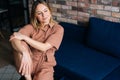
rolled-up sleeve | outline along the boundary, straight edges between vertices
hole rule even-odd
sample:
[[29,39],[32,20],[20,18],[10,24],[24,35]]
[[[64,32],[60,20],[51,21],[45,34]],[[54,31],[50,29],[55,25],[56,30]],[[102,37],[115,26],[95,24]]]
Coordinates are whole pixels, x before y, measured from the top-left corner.
[[33,29],[32,25],[28,25],[26,26],[25,26],[18,31],[19,32],[27,36],[29,36],[33,33]]
[[58,50],[61,43],[63,37],[64,31],[63,27],[59,25],[56,25],[59,27],[56,28],[54,33],[50,35],[46,41],[46,42],[50,44],[57,50]]
[[[33,28],[32,25],[27,25],[25,26],[18,31],[18,32],[22,34],[30,37],[30,36],[33,32]],[[13,39],[14,35],[12,34],[10,37],[10,41]]]

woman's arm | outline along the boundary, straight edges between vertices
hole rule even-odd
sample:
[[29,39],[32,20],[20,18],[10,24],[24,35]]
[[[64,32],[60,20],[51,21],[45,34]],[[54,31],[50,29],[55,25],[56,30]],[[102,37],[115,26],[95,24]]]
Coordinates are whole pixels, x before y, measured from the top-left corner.
[[48,43],[45,43],[39,42],[30,38],[30,37],[23,35],[20,33],[14,33],[14,38],[18,38],[17,39],[26,41],[29,45],[39,50],[44,52],[52,47],[52,45]]
[[24,39],[28,44],[37,49],[44,52],[52,47],[52,45],[48,43],[44,43],[36,41],[26,36]]

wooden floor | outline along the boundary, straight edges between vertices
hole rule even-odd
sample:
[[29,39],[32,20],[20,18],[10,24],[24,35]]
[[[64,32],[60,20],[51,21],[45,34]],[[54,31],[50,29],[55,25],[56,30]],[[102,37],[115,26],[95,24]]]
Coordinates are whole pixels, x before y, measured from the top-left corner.
[[9,64],[13,64],[13,58],[12,49],[11,45],[9,41],[9,37],[11,34],[6,31],[2,31],[2,35],[5,37],[0,36],[0,68]]

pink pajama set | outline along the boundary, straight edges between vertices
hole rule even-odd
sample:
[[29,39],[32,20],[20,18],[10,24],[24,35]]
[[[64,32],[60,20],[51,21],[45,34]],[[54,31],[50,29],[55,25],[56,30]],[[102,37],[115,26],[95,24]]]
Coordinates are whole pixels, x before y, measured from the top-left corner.
[[62,26],[56,23],[57,24],[51,25],[53,24],[46,25],[45,27],[38,30],[34,29],[32,25],[29,24],[29,26],[26,26],[20,29],[19,32],[37,41],[45,43],[46,42],[52,45],[53,47],[49,49],[45,52],[43,52],[32,47],[31,46],[23,41],[23,43],[25,43],[25,45],[28,49],[31,54],[32,54],[31,56],[33,63],[33,70],[32,72],[33,80],[53,80],[53,75],[54,71],[53,67],[56,65],[56,61],[54,56],[56,49],[57,51],[61,43],[63,36],[64,30]]

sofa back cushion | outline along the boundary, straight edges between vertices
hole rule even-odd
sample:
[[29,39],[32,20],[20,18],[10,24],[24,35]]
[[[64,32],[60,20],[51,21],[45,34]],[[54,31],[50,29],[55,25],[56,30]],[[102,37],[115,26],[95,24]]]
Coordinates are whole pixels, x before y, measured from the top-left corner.
[[98,50],[100,50],[108,54],[112,54],[110,55],[118,57],[120,58],[120,23],[108,21],[101,19],[93,17],[91,17],[89,21],[89,26],[87,38],[86,42],[87,40],[87,45],[90,47],[94,48]]
[[80,26],[75,24],[65,22],[61,22],[59,23],[62,27],[63,25],[64,31],[64,33],[63,40],[67,40],[72,41],[70,40],[74,41],[77,41],[81,43],[84,41],[85,33],[86,28],[84,26]]

